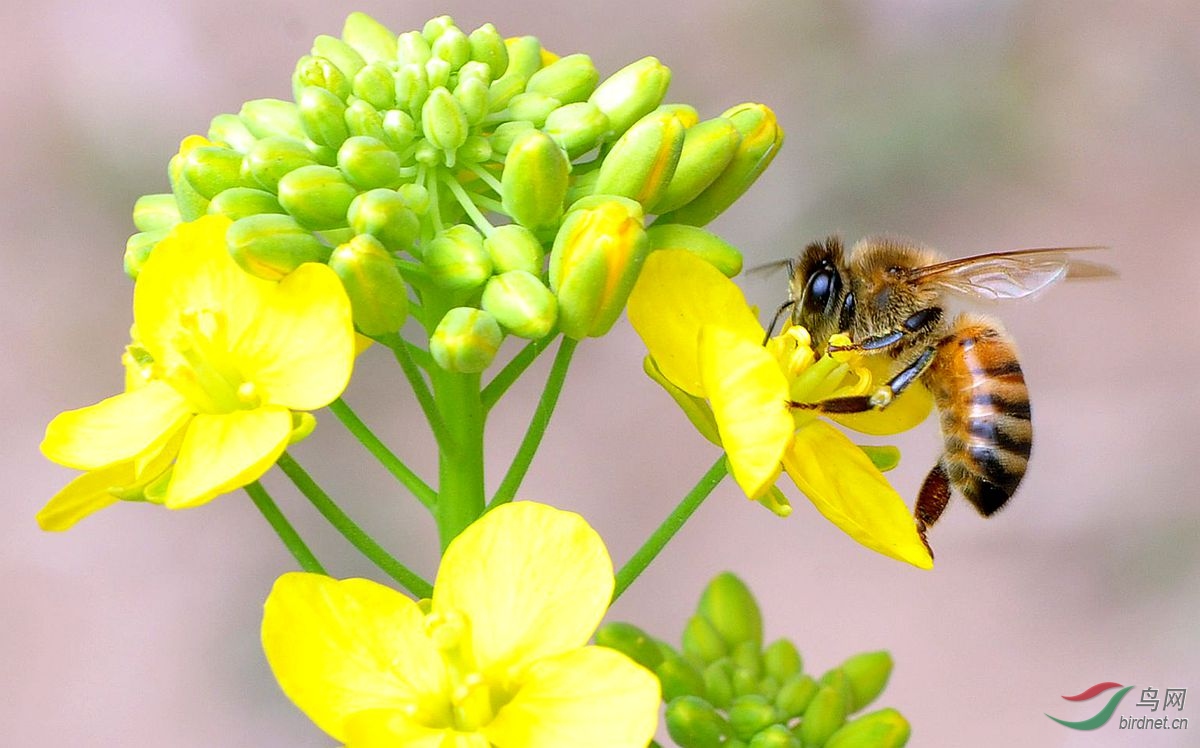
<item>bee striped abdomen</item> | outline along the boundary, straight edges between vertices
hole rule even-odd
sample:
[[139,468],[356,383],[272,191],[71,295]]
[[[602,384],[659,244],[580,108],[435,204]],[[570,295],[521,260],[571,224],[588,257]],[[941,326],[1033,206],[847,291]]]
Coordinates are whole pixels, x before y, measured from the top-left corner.
[[1015,492],[1025,473],[1032,443],[1032,434],[1028,393],[1014,345],[996,323],[987,318],[963,315],[956,320],[951,333],[940,341],[938,354],[925,379],[938,404],[945,447],[942,464],[951,483],[986,517],[1000,509]]

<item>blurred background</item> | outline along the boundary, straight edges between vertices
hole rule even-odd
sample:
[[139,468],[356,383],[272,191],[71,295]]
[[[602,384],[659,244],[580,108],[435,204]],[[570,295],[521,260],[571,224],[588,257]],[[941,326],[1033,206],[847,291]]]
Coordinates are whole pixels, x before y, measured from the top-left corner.
[[[755,189],[711,227],[745,250],[748,266],[790,256],[810,240],[837,231],[851,242],[872,231],[906,234],[955,256],[1027,246],[1105,244],[1120,281],[1061,286],[1038,301],[998,310],[1019,343],[1034,403],[1036,453],[1022,489],[1004,513],[986,522],[957,500],[931,535],[939,561],[933,573],[910,569],[858,547],[793,494],[794,515],[781,521],[724,484],[610,614],[675,641],[704,583],[720,570],[735,570],[762,598],[769,638],[791,636],[817,673],[857,651],[890,647],[898,666],[880,704],[898,707],[914,724],[913,746],[1179,746],[1200,744],[1200,502],[1196,491],[1200,277],[1200,6],[1189,0],[1156,3],[879,0],[850,3],[697,0],[684,7],[624,0],[595,4],[444,2],[72,2],[4,3],[0,121],[7,153],[0,199],[4,419],[0,471],[10,479],[0,525],[0,733],[8,745],[325,746],[331,743],[278,692],[259,650],[261,600],[291,559],[242,493],[181,514],[134,504],[106,509],[63,536],[39,532],[33,515],[73,474],[42,459],[36,448],[49,418],[119,391],[132,297],[120,261],[136,196],[166,190],[165,165],[182,138],[250,97],[288,97],[291,69],[318,33],[338,34],[346,12],[364,9],[397,31],[420,27],[431,16],[449,12],[467,30],[490,20],[506,35],[536,34],[550,50],[588,52],[604,74],[651,53],[675,70],[669,100],[691,103],[709,117],[744,99],[770,104],[788,133],[784,149]],[[521,494],[579,510],[601,531],[619,565],[717,456],[640,368],[643,346],[623,321],[609,336],[582,346],[550,430]],[[361,459],[333,417],[318,414],[323,427],[296,452],[318,479],[404,561],[432,576],[434,527],[416,504],[396,500],[384,471]],[[1133,704],[1141,688],[1186,688],[1191,731],[1067,730],[1042,715],[1084,720],[1100,705],[1061,700],[1103,680],[1137,686],[1117,714],[1151,715]],[[396,371],[377,350],[365,358],[347,397],[411,464],[433,473],[433,456],[413,402],[395,395]],[[334,574],[375,575],[274,472],[265,481]],[[531,375],[490,423],[495,483],[527,422],[540,382]],[[905,459],[891,479],[910,498],[940,450],[933,422],[898,439]],[[783,299],[785,280],[776,276],[742,283],[753,303],[771,309]]]

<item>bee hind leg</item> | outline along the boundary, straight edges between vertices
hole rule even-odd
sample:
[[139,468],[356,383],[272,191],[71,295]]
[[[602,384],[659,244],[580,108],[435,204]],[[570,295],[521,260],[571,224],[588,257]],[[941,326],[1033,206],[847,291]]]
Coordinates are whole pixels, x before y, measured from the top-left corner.
[[927,531],[940,518],[948,503],[951,492],[951,481],[940,459],[926,477],[920,489],[914,509],[915,520],[919,536],[932,557],[933,553],[927,538]]

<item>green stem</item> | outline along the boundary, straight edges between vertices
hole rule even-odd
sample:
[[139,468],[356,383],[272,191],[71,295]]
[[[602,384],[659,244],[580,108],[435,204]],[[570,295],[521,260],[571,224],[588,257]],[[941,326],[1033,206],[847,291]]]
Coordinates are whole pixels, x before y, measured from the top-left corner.
[[525,435],[511,464],[489,506],[493,507],[512,501],[525,476],[543,437],[563,386],[569,365],[579,341],[564,337],[561,341],[544,389]]
[[257,480],[244,487],[255,505],[278,535],[288,550],[294,557],[301,569],[307,572],[322,574],[326,574],[325,570],[291,524],[282,513],[270,495]]
[[440,445],[447,437],[446,428],[435,400],[409,349],[407,342],[398,334],[383,335],[378,339],[391,350],[404,373],[428,422],[436,440]]
[[343,399],[339,398],[329,405],[331,411],[351,433],[376,459],[386,470],[402,484],[426,507],[432,509],[437,501],[437,493],[413,471],[409,468],[376,436]]
[[446,438],[439,441],[439,479],[438,500],[435,515],[443,551],[458,534],[483,513],[485,507],[484,480],[484,428],[486,416],[480,397],[480,374],[459,373],[436,369],[431,372],[436,403],[446,429]]
[[445,181],[457,201],[471,219],[475,225],[485,236],[489,236],[495,229],[475,204],[471,197],[455,178]]
[[488,412],[494,406],[509,388],[540,355],[549,345],[553,338],[553,334],[548,334],[542,338],[531,341],[496,374],[483,389],[481,398],[484,409]]
[[725,454],[718,459],[664,521],[617,573],[613,601],[617,599],[656,557],[710,494],[727,473]]
[[498,196],[502,194],[502,183],[493,174],[483,167],[478,164],[468,164],[468,169],[481,178],[481,180],[489,186],[494,192]]
[[277,464],[321,514],[362,554],[412,594],[421,598],[429,597],[432,593],[431,585],[392,556],[349,517],[286,451],[279,458]]

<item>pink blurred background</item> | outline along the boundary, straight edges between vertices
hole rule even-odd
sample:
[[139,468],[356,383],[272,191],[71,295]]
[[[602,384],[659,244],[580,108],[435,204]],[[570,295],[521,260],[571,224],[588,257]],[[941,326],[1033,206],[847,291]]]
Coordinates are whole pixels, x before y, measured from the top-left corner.
[[[242,493],[182,514],[133,504],[108,509],[64,535],[41,534],[32,515],[73,473],[46,463],[36,449],[51,416],[117,392],[131,290],[119,263],[135,197],[166,189],[165,165],[181,138],[249,98],[288,95],[291,67],[318,33],[337,33],[348,10],[363,9],[399,31],[448,12],[466,29],[493,20],[504,34],[534,34],[554,51],[588,51],[604,73],[649,53],[674,68],[670,100],[692,102],[708,117],[744,99],[772,105],[789,134],[785,149],[755,189],[713,227],[745,251],[749,265],[787,257],[809,240],[839,230],[849,241],[878,230],[908,234],[954,255],[1055,244],[1106,244],[1120,281],[1061,287],[1037,302],[1001,311],[1020,346],[1035,405],[1036,455],[1021,491],[1003,514],[985,523],[958,501],[934,531],[937,570],[920,573],[855,546],[796,496],[793,517],[780,521],[724,484],[611,614],[675,640],[704,582],[721,570],[734,569],[760,594],[770,637],[791,636],[817,673],[859,650],[890,647],[898,666],[881,703],[899,708],[914,724],[913,746],[1200,746],[1198,426],[1196,289],[1200,286],[1200,6],[1188,1],[1129,4],[877,0],[857,3],[701,0],[684,7],[620,0],[601,4],[475,3],[124,2],[4,4],[0,118],[8,153],[0,203],[5,413],[0,468],[11,480],[0,537],[0,734],[5,745],[324,746],[331,743],[278,692],[257,646],[260,605],[274,578],[293,562]],[[620,564],[717,456],[640,370],[641,344],[623,321],[610,336],[584,345],[523,495],[579,510],[601,531]],[[434,526],[415,504],[394,499],[384,472],[358,457],[345,433],[327,413],[317,434],[296,452],[319,480],[404,560],[432,575]],[[1190,731],[1067,730],[1042,715],[1084,720],[1100,706],[1061,700],[1101,680],[1137,685],[1116,714],[1149,715],[1134,705],[1141,688],[1189,688]],[[411,401],[393,396],[398,376],[379,353],[366,358],[347,396],[413,465],[431,472],[433,457]],[[333,574],[376,576],[278,477],[266,480]],[[493,418],[491,475],[497,483],[541,384],[531,376]],[[938,452],[935,425],[899,438],[905,458],[892,480],[910,497]],[[782,300],[783,278],[744,282],[751,301],[768,308]]]

